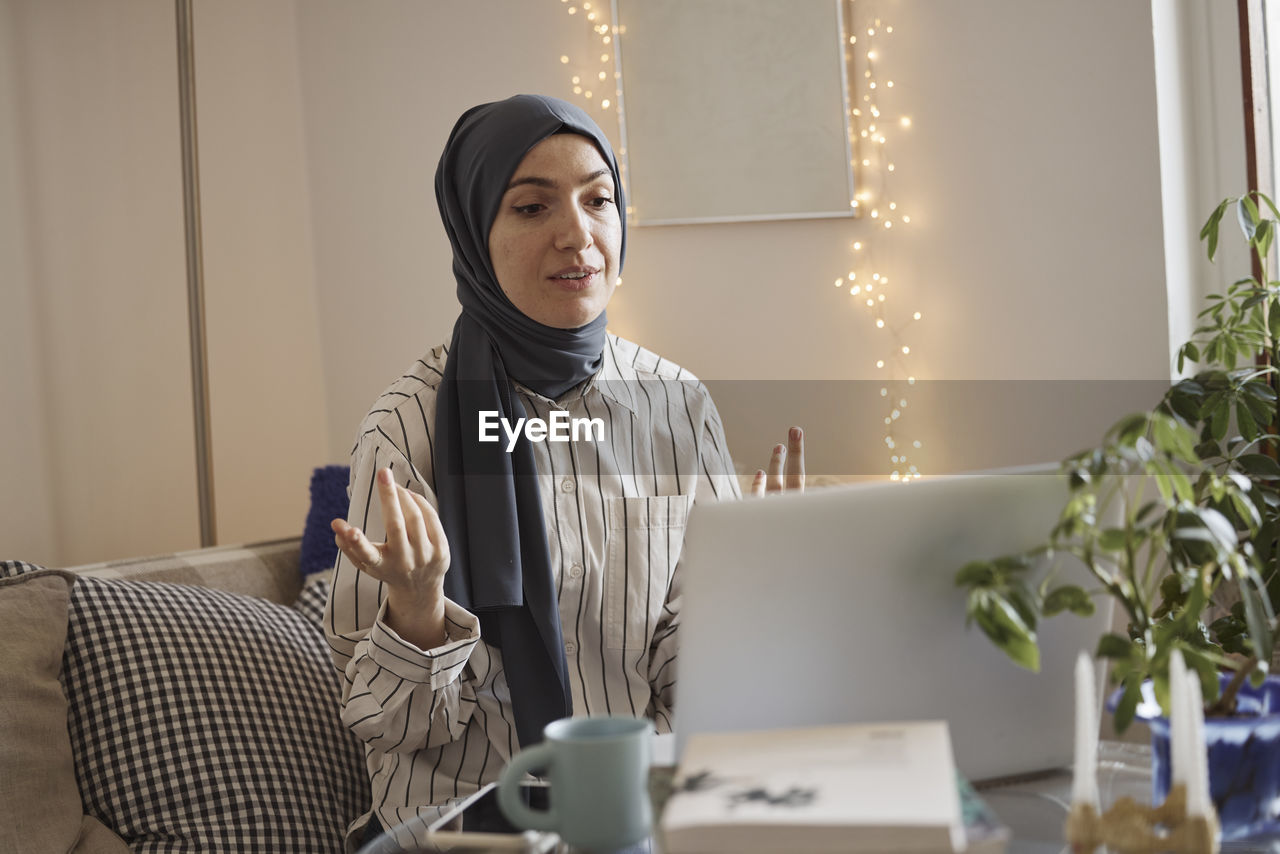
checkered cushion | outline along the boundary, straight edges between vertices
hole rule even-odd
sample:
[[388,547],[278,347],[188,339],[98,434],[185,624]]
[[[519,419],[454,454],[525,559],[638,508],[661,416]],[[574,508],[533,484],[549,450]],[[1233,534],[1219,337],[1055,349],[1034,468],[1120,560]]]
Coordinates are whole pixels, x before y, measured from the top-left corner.
[[[187,585],[80,578],[72,590],[68,632],[61,677],[69,705],[69,725],[78,782],[86,813],[99,818],[129,842],[134,852],[340,852],[346,825],[368,808],[369,789],[360,744],[339,722],[339,683],[321,629],[295,610],[259,599]],[[14,567],[1,567],[0,575],[13,573]]]

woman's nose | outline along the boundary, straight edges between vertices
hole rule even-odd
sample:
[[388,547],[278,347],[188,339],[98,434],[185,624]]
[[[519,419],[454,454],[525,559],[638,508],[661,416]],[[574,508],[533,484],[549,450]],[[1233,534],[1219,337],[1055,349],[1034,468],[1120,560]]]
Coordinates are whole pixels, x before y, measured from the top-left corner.
[[575,207],[567,210],[557,223],[556,244],[558,249],[571,250],[578,252],[590,247],[594,241],[587,215],[584,211],[579,210]]

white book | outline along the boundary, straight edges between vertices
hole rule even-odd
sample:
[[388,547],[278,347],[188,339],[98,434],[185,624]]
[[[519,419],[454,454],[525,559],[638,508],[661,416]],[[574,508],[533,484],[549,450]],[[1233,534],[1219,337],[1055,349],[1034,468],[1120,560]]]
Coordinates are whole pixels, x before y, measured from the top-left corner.
[[950,735],[945,721],[842,725],[783,730],[694,734],[688,739],[673,789],[661,816],[664,853],[671,854],[783,851],[793,854],[815,852],[951,852],[964,850],[965,837]]

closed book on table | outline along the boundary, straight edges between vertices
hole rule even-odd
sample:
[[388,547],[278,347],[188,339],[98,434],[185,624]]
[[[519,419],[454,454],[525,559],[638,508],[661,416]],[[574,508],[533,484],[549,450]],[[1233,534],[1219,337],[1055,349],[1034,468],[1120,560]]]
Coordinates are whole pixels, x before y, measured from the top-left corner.
[[718,854],[722,852],[786,852],[792,854],[827,852],[957,852],[965,849],[965,836],[950,737],[946,722],[897,722],[734,733],[700,733],[689,736],[674,785],[661,817],[664,853],[669,854]]

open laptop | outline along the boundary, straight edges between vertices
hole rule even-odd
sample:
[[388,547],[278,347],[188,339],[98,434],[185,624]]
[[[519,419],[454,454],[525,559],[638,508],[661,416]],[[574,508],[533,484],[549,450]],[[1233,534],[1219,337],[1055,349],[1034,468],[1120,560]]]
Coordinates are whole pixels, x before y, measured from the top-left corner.
[[[675,724],[678,750],[690,733],[877,721],[947,719],[958,768],[971,780],[984,780],[1070,765],[1073,750],[1074,664],[1081,649],[1091,652],[1111,621],[1110,597],[1098,600],[1095,616],[1058,615],[1040,624],[1041,671],[1034,674],[1015,665],[974,626],[965,628],[965,591],[955,586],[952,577],[967,561],[1020,551],[1045,541],[1065,502],[1067,487],[1063,477],[1042,467],[1017,473],[936,476],[906,485],[890,482],[813,490],[804,494],[696,506],[690,517],[683,560],[684,603]],[[1059,577],[1090,589],[1096,586],[1082,565],[1065,566]]]

